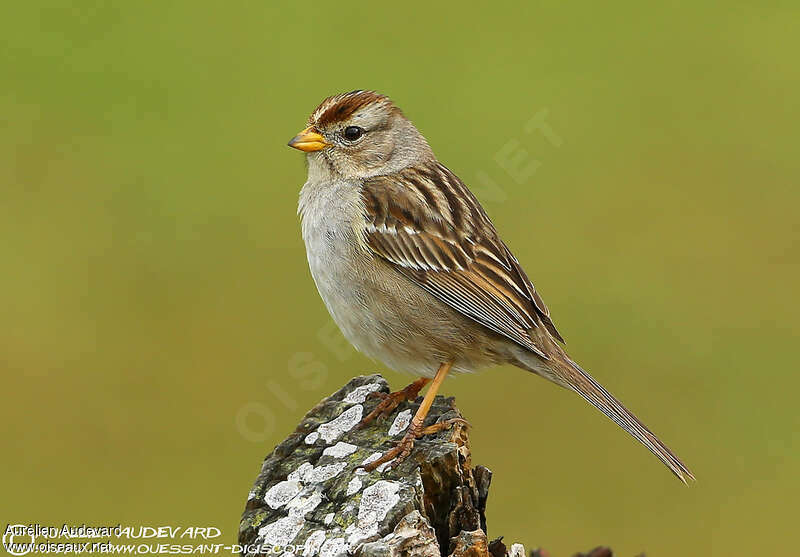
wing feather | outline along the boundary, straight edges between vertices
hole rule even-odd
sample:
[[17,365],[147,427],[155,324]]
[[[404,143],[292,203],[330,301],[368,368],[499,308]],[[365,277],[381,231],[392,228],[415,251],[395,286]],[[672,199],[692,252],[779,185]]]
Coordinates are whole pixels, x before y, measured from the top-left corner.
[[454,174],[436,161],[426,165],[407,169],[397,174],[373,178],[364,183],[362,193],[365,208],[367,244],[376,255],[394,265],[396,269],[443,302],[491,330],[546,358],[544,351],[536,345],[531,330],[542,325],[557,339],[563,341],[550,317],[549,311],[516,259],[497,234],[490,220],[474,196]]

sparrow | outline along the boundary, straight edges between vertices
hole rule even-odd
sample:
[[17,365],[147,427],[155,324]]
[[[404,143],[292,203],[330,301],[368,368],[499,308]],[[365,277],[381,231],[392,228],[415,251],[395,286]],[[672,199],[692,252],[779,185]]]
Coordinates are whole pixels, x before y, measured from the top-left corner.
[[364,89],[327,97],[310,115],[306,127],[287,144],[306,153],[308,175],[300,193],[298,210],[310,271],[323,302],[345,337],[361,352],[395,370],[409,372],[420,377],[409,386],[385,397],[363,422],[387,415],[404,400],[415,400],[422,388],[431,383],[402,440],[367,467],[371,470],[386,462],[396,465],[411,453],[416,438],[447,428],[462,419],[425,426],[425,417],[447,373],[472,372],[490,366],[510,364],[531,372],[577,393],[644,445],[682,481],[695,478],[684,463],[629,410],[567,355],[549,310],[519,262],[501,238],[484,209],[463,181],[437,159],[425,138],[389,97]]

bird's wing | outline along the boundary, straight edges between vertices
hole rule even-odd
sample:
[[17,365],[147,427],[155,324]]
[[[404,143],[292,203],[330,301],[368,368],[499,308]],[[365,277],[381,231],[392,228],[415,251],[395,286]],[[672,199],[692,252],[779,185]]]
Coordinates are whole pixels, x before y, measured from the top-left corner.
[[427,165],[407,169],[395,174],[373,178],[363,183],[362,194],[367,217],[366,242],[373,252],[438,299],[479,323],[545,358],[546,354],[534,342],[530,330],[543,325],[557,340],[563,341],[550,317],[549,311],[516,259],[499,237],[491,222],[477,200],[459,178],[438,162]]

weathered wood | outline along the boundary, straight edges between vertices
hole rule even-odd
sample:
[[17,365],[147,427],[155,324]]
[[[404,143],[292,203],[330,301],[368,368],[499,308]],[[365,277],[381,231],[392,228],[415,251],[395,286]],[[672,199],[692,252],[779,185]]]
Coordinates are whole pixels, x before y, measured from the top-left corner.
[[[417,441],[410,457],[394,469],[385,464],[368,474],[362,465],[378,457],[402,436],[421,400],[402,403],[386,421],[376,421],[361,429],[355,426],[379,401],[372,393],[389,393],[389,385],[380,375],[358,376],[309,411],[295,430],[266,457],[250,494],[240,523],[239,538],[243,556],[276,555],[335,557],[341,555],[373,557],[525,557],[525,550],[519,543],[508,547],[499,539],[488,542],[485,512],[492,472],[482,466],[472,466],[467,429],[460,425]],[[454,399],[437,396],[426,421],[426,425],[462,416],[454,404]]]

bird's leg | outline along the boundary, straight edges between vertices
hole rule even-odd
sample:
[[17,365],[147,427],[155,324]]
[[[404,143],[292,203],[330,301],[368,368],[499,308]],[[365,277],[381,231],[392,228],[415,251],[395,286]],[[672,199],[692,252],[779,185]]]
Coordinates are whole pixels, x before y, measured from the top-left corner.
[[379,416],[384,418],[389,416],[400,403],[404,401],[412,401],[416,399],[420,391],[432,379],[426,378],[420,378],[401,390],[387,394],[381,393],[371,393],[370,396],[380,397],[383,399],[370,414],[363,418],[359,425],[360,428],[365,426]]
[[428,413],[441,384],[452,366],[452,362],[446,362],[440,366],[420,406],[412,420],[407,432],[399,443],[376,460],[371,462],[364,466],[365,470],[370,471],[395,458],[394,466],[401,462],[410,454],[416,439],[424,435],[440,431],[457,423],[467,423],[460,419],[451,420],[430,426],[427,428],[423,427],[425,419]]

